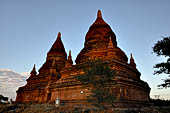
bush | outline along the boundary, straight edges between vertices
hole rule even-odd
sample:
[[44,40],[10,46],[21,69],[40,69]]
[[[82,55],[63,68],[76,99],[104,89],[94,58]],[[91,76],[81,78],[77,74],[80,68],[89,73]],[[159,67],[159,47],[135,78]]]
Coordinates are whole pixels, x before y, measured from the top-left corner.
[[170,100],[166,100],[156,99],[151,99],[151,101],[154,105],[159,107],[166,106],[170,106]]

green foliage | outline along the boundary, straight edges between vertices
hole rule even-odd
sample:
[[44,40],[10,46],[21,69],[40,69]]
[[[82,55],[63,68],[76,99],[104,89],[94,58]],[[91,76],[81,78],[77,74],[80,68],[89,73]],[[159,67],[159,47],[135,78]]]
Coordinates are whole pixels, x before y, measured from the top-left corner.
[[[158,56],[163,56],[167,58],[167,61],[166,62],[162,62],[155,65],[154,68],[158,69],[159,70],[155,70],[154,73],[155,74],[160,74],[165,73],[163,74],[168,74],[170,78],[170,42],[170,37],[165,37],[161,40],[160,40],[155,44],[153,48],[153,52]],[[160,87],[166,88],[170,87],[170,79],[169,77],[168,79],[167,77],[167,79],[164,79],[164,83],[160,85],[157,86]]]
[[170,44],[170,37],[164,37],[163,40],[160,40],[154,45],[153,50],[157,55],[158,56],[162,55],[167,56],[169,57],[170,55],[170,46],[169,48]]
[[111,90],[111,85],[115,84],[115,81],[113,79],[115,76],[115,71],[111,70],[107,62],[102,61],[98,60],[96,61],[92,61],[87,63],[87,67],[83,69],[84,73],[82,75],[78,75],[76,78],[85,86],[83,87],[90,87],[91,89],[91,93],[88,97],[88,102],[93,103],[91,104],[99,108],[106,108],[108,105],[113,106],[112,104],[115,99]]

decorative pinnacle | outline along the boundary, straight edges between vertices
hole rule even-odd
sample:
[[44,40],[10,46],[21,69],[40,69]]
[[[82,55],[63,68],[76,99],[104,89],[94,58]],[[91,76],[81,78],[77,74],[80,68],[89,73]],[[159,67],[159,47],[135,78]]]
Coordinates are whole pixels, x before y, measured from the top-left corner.
[[71,50],[69,50],[69,53],[68,60],[72,61]]
[[61,37],[61,33],[59,32],[58,31],[58,36],[56,37]]
[[73,63],[71,54],[71,50],[69,50],[69,54],[65,67],[69,67],[72,66]]
[[69,50],[69,56],[71,56],[71,50]]
[[53,59],[52,64],[49,71],[50,71],[51,75],[52,74],[56,73],[56,68],[55,63],[55,59]]
[[136,63],[135,63],[131,52],[130,64],[131,65],[136,68]]
[[33,71],[34,70],[36,70],[35,65],[34,63]]
[[108,48],[109,46],[109,48],[113,48],[113,45],[112,40],[110,35],[109,40]]
[[53,59],[52,66],[55,67],[55,59]]
[[100,8],[97,13],[97,18],[102,18],[102,14]]
[[30,74],[32,75],[36,75],[37,74],[35,66],[35,63],[34,66]]

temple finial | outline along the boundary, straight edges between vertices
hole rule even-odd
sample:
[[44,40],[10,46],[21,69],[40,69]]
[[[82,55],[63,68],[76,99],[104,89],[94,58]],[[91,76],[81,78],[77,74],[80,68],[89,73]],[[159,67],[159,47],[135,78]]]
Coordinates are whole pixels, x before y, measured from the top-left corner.
[[59,32],[58,31],[58,36],[56,37],[61,37],[61,33]]
[[100,8],[97,13],[97,18],[102,18],[102,14]]

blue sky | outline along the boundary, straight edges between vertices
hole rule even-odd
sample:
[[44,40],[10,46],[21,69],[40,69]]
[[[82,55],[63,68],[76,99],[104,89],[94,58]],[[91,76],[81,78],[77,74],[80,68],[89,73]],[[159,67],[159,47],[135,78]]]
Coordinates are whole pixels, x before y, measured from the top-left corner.
[[29,72],[32,70],[33,64],[36,64],[37,69],[39,69],[45,61],[47,53],[52,45],[56,39],[57,33],[61,32],[63,42],[67,53],[71,50],[72,52],[73,60],[75,60],[78,54],[84,45],[85,36],[90,26],[96,18],[97,9],[101,9],[103,16],[104,20],[110,25],[112,29],[115,33],[117,37],[118,46],[125,52],[128,57],[130,57],[130,53],[133,53],[134,58],[138,68],[141,73],[141,79],[148,82],[151,88],[151,95],[160,94],[162,98],[170,96],[170,89],[162,90],[157,90],[157,85],[161,83],[161,79],[166,77],[168,77],[164,75],[160,76],[154,76],[153,73],[154,70],[153,67],[154,64],[165,60],[163,57],[159,58],[154,54],[151,53],[154,43],[161,39],[161,36],[170,36],[170,15],[169,10],[170,0],[0,0],[0,69],[11,69],[17,72]]

